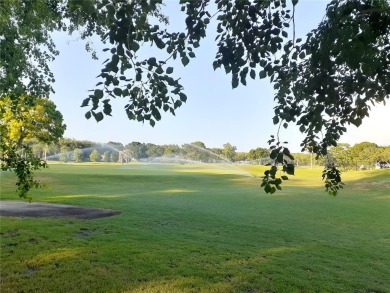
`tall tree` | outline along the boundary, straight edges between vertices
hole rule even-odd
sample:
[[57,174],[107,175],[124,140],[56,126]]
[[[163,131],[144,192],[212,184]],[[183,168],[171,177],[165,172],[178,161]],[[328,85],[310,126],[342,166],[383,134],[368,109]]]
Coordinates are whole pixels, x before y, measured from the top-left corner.
[[101,161],[101,156],[97,150],[95,149],[91,152],[90,156],[89,156],[91,161],[93,162],[97,162]]
[[147,156],[146,151],[147,149],[145,144],[144,143],[136,142],[131,142],[125,146],[125,149],[129,150],[131,153],[133,158],[137,160],[148,157]]
[[373,168],[378,158],[377,152],[378,148],[378,145],[374,143],[368,142],[363,142],[361,143],[355,144],[350,150],[353,157],[358,167],[360,166],[364,166],[364,168]]
[[335,162],[335,164],[342,168],[345,171],[349,170],[355,167],[355,161],[350,149],[350,145],[346,143],[340,143],[335,147],[331,147],[329,150],[329,155],[330,155],[334,158]]
[[146,145],[146,149],[147,147],[146,153],[148,157],[159,157],[163,156],[164,152],[164,147],[162,146],[157,145],[149,143],[147,144]]
[[227,143],[223,145],[223,156],[228,160],[232,162],[235,161],[236,153],[236,147],[231,145],[230,143]]
[[268,149],[259,147],[260,148],[252,149],[250,150],[248,154],[247,159],[252,160],[259,160],[266,157],[269,157],[269,151]]

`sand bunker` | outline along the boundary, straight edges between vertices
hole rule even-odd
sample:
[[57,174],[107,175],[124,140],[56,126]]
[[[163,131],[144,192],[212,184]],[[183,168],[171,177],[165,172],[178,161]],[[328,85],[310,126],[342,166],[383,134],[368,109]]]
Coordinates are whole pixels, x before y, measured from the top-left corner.
[[114,210],[93,208],[74,205],[58,204],[45,203],[39,202],[35,202],[31,203],[19,201],[0,201],[0,216],[25,217],[33,217],[56,218],[65,218],[88,219],[92,219],[112,216],[120,214],[120,212]]

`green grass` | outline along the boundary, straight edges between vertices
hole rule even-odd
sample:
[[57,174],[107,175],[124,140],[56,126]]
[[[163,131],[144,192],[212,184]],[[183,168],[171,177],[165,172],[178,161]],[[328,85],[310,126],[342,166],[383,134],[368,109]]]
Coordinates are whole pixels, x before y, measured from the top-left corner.
[[[265,195],[259,187],[261,179],[232,174],[228,170],[205,165],[177,165],[163,166],[136,164],[126,166],[97,164],[71,165],[50,165],[49,170],[36,173],[49,184],[47,188],[35,190],[31,194],[34,201],[74,204],[120,210],[121,214],[113,217],[90,220],[21,218],[1,217],[1,292],[390,292],[390,170],[380,170],[345,173],[346,186],[335,199],[325,193],[320,179],[321,169],[296,169],[297,176],[284,183],[283,190],[275,195]],[[1,199],[17,199],[13,174],[1,173]],[[259,166],[244,166],[249,173],[259,175],[263,172]]]

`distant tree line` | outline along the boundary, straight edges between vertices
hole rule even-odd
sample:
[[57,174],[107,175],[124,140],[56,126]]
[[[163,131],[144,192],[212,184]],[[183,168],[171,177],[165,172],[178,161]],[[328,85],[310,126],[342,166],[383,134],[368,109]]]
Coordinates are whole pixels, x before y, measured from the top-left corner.
[[170,159],[179,159],[197,162],[212,163],[223,161],[228,162],[238,162],[265,163],[269,158],[269,150],[261,147],[253,149],[248,152],[237,152],[237,148],[229,143],[224,144],[221,148],[207,148],[203,142],[198,141],[186,144],[180,146],[175,144],[159,145],[134,141],[125,145],[119,142],[110,141],[106,143],[97,143],[92,141],[63,138],[58,143],[54,144],[41,143],[35,140],[29,140],[25,142],[32,148],[34,155],[45,160],[68,162],[119,162],[140,161],[150,159],[164,158],[168,163]]
[[[260,147],[252,149],[248,152],[237,152],[237,148],[229,143],[224,144],[221,148],[208,148],[203,142],[199,141],[181,145],[181,146],[175,144],[159,145],[148,143],[143,143],[134,141],[125,145],[119,142],[110,141],[106,143],[97,143],[92,141],[63,138],[56,144],[50,144],[40,143],[34,140],[29,140],[28,143],[32,148],[34,155],[46,160],[69,162],[125,162],[159,159],[160,161],[170,162],[174,159],[179,159],[196,162],[211,163],[226,161],[238,163],[265,164],[269,163],[269,157],[270,153],[268,149]],[[334,163],[344,171],[363,169],[371,169],[375,168],[378,162],[390,162],[390,146],[382,147],[370,142],[362,142],[352,146],[345,143],[341,143],[336,147],[331,147],[327,156],[317,159],[308,151],[304,153],[293,153],[295,166],[322,166],[328,162]]]
[[324,157],[317,159],[311,154],[309,149],[306,153],[293,154],[296,166],[311,166],[309,165],[318,166],[323,166],[326,164],[333,164],[339,167],[342,171],[357,170],[364,170],[390,166],[390,146],[378,146],[377,144],[370,142],[361,142],[352,146],[347,143],[339,143],[336,147],[332,147],[328,150],[328,154]]
[[362,142],[352,146],[346,143],[340,143],[335,147],[330,147],[327,159],[332,163],[337,164],[338,167],[344,171],[353,170],[361,170],[378,168],[389,167],[390,159],[390,146],[381,147],[374,143],[368,142]]

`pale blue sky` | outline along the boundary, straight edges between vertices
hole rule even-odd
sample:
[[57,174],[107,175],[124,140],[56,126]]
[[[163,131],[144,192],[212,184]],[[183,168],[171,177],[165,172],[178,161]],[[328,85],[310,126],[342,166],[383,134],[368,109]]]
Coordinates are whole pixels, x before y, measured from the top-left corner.
[[[53,63],[51,67],[55,75],[56,81],[54,88],[56,92],[51,98],[62,113],[67,127],[64,137],[100,142],[117,141],[125,144],[134,141],[159,144],[182,144],[201,140],[209,147],[219,147],[228,142],[237,147],[238,151],[246,151],[258,147],[268,147],[267,142],[271,134],[276,134],[277,128],[272,122],[274,104],[273,99],[273,88],[268,80],[248,80],[247,86],[240,86],[234,90],[231,89],[230,76],[225,75],[223,70],[213,71],[212,64],[216,51],[213,34],[211,31],[208,38],[201,43],[201,47],[196,52],[197,58],[184,68],[180,63],[175,63],[175,76],[180,77],[189,100],[176,112],[176,117],[169,114],[164,115],[154,128],[146,124],[128,120],[123,108],[125,100],[112,100],[113,117],[107,117],[99,123],[92,119],[87,120],[83,117],[88,108],[80,108],[82,100],[88,96],[88,90],[93,88],[98,81],[95,77],[100,73],[102,58],[97,61],[92,60],[89,53],[84,52],[84,41],[77,41],[75,37],[62,34],[55,34],[55,41],[61,53]],[[383,130],[390,115],[390,108],[381,106],[374,110],[369,119],[358,129],[351,128],[349,133],[342,138],[342,142],[348,142],[352,144],[363,141],[371,141],[381,145],[390,145],[390,133]],[[330,1],[320,0],[301,0],[297,8],[296,28],[298,37],[302,36],[317,25],[324,15],[326,4]],[[294,151],[300,151],[299,144],[303,137],[294,125],[290,125],[288,129],[282,130],[281,139],[289,141],[290,148]],[[175,4],[179,1],[167,1],[167,9],[172,25],[179,28],[181,15]],[[103,46],[98,41],[94,43],[98,53]]]

